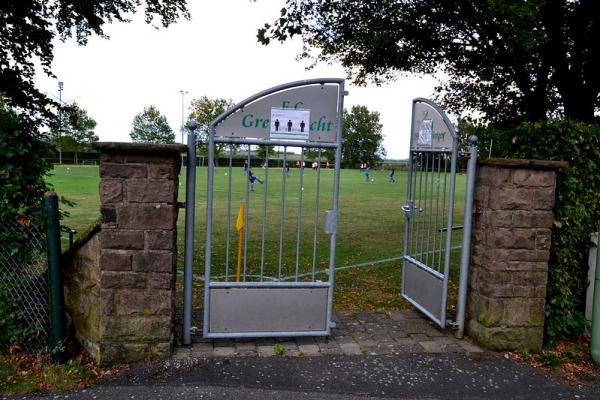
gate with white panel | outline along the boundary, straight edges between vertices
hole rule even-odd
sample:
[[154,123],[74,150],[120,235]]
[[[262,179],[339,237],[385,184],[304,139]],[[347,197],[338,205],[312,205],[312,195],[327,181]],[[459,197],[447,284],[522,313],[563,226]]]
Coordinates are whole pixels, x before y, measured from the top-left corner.
[[442,109],[428,99],[413,99],[407,191],[407,202],[403,209],[406,217],[405,224],[403,267],[401,292],[403,297],[443,328],[446,324],[446,312],[449,270],[452,245],[453,217],[456,180],[457,158],[457,137],[454,127]]
[[[299,81],[277,86],[254,95],[235,105],[211,122],[208,149],[203,335],[207,338],[248,337],[328,336],[333,325],[332,309],[343,115],[344,79],[329,78]],[[191,325],[191,290],[184,297],[184,341]],[[329,269],[327,274],[318,274],[325,267]],[[194,251],[186,248],[186,273],[188,253]]]

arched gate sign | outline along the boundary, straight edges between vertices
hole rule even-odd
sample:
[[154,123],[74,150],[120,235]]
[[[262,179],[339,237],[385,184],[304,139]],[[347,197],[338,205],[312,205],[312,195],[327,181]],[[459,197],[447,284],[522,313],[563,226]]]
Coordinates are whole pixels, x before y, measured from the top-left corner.
[[[208,156],[203,333],[205,338],[250,337],[312,336],[329,335],[332,325],[332,309],[343,115],[344,79],[329,78],[299,81],[277,86],[256,94],[237,104],[211,122],[208,144]],[[191,302],[194,212],[186,206],[186,230],[184,306],[184,343],[191,344]],[[196,148],[194,135],[188,135],[188,165],[195,165]],[[326,276],[317,275],[317,266],[326,262],[330,271]],[[195,168],[188,168],[188,188],[193,187],[195,180]],[[227,165],[214,166],[219,154],[226,155]],[[194,204],[194,189],[187,191],[187,204]],[[244,166],[234,166],[234,158],[244,157]],[[280,156],[273,159],[268,148],[276,148]],[[305,168],[309,153],[312,168]]]

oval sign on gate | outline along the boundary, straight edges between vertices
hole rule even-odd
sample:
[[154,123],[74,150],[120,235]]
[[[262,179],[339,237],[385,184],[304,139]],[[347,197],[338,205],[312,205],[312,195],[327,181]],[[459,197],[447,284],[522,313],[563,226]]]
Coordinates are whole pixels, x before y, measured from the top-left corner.
[[456,133],[454,127],[442,109],[434,103],[426,99],[414,99],[413,104],[411,141],[410,144],[411,150],[427,150],[452,151],[456,142]]
[[[222,137],[233,137],[266,139],[276,137],[271,120],[272,110],[289,110],[293,114],[295,109],[297,113],[309,111],[310,121],[306,123],[306,127],[300,128],[309,132],[308,137],[297,135],[296,139],[320,142],[336,142],[339,84],[321,83],[295,87],[270,94],[247,103],[243,102],[238,104],[230,109],[231,114],[215,126],[215,135]],[[282,122],[282,130],[288,126],[285,125],[291,117]]]

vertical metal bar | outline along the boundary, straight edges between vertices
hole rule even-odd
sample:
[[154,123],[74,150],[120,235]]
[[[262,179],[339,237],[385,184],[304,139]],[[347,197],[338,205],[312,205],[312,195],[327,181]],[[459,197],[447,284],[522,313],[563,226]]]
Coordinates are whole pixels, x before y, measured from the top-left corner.
[[229,264],[230,244],[231,222],[231,212],[232,194],[231,190],[232,186],[232,165],[233,149],[233,145],[229,145],[229,154],[228,177],[228,191],[227,214],[226,239],[226,262],[225,281],[228,281],[229,277]]
[[416,152],[412,154],[412,161],[411,172],[413,183],[410,195],[412,202],[412,217],[410,223],[410,234],[409,238],[410,242],[410,249],[411,255],[415,256],[417,252],[416,250],[415,229],[415,218],[418,218],[418,215],[415,215],[415,209],[418,213],[420,208],[416,205],[417,203],[416,199],[417,195],[417,171],[416,164],[418,164],[417,159],[417,154]]
[[[428,171],[428,175],[431,173],[430,179],[431,185],[428,191],[429,202],[429,206],[427,210],[428,217],[427,228],[427,238],[426,261],[426,265],[430,267],[429,260],[430,262],[431,245],[431,233],[432,235],[431,226],[431,221],[433,213],[433,203],[434,181],[435,153],[431,153],[431,168],[430,172]],[[433,259],[433,254],[431,256]]]
[[298,281],[299,270],[300,248],[301,227],[302,221],[301,222],[302,212],[302,196],[304,188],[303,187],[304,160],[304,149],[302,146],[301,151],[301,163],[299,185],[298,207],[297,214],[297,234],[296,251],[295,274],[295,281]]
[[468,175],[466,196],[464,214],[464,223],[460,267],[460,274],[458,298],[457,313],[457,317],[458,330],[456,334],[456,338],[462,338],[464,334],[468,276],[470,259],[471,234],[472,224],[473,200],[475,181],[475,177],[477,158],[477,137],[472,135],[469,139],[471,144],[470,149],[470,158],[468,162]]
[[196,137],[195,130],[196,126],[192,121],[189,125],[190,131],[187,136],[187,157],[186,180],[185,226],[184,263],[184,301],[183,330],[183,344],[188,345],[192,344],[191,336],[192,302],[193,268],[194,246],[195,211],[196,179]]
[[[442,216],[442,223],[446,217],[446,210],[447,188],[448,162],[448,154],[444,152],[444,186],[443,193]],[[444,240],[448,232],[451,227],[446,226],[446,229],[441,232],[440,239],[439,257],[438,262],[438,266],[437,271],[441,272],[442,268],[441,266],[442,260],[442,256],[446,257],[445,256],[443,250],[443,246],[445,242]]]
[[53,357],[55,362],[62,364],[66,362],[66,356],[64,348],[65,333],[64,322],[64,304],[63,283],[60,264],[61,247],[58,202],[58,197],[56,193],[52,192],[47,192],[44,196],[44,207],[47,229],[46,233],[47,237],[47,257],[50,288],[51,312],[51,341],[50,345],[53,352]]
[[434,225],[433,250],[433,255],[431,267],[433,269],[435,269],[436,259],[438,256],[437,240],[440,227],[439,213],[440,195],[441,172],[442,154],[444,153],[438,153],[437,158],[437,165],[436,190],[436,205]]
[[214,160],[215,156],[214,151],[214,141],[215,127],[211,125],[210,127],[208,143],[208,163],[207,186],[206,220],[205,258],[205,270],[204,301],[204,311],[203,332],[206,336],[209,332],[210,291],[209,286],[211,279],[212,245],[212,227],[213,205],[214,173]]
[[262,282],[264,278],[264,257],[265,245],[266,223],[267,197],[268,189],[268,181],[269,159],[269,146],[265,146],[266,151],[265,162],[265,168],[264,191],[262,221],[261,246],[261,253],[260,276],[260,281]]
[[[412,253],[410,245],[412,244],[412,222],[414,217],[415,209],[414,204],[415,204],[412,192],[413,188],[412,181],[413,177],[414,159],[415,155],[412,150],[412,139],[414,123],[414,112],[415,104],[413,101],[412,106],[410,131],[410,138],[411,136],[410,144],[407,177],[407,203],[406,205],[408,212],[405,223],[404,238],[404,246],[403,250],[404,256],[407,256],[409,251]],[[405,276],[406,266],[406,261],[403,261],[402,275],[401,280],[401,294],[405,294],[405,284],[406,280]]]
[[420,197],[420,201],[424,206],[422,213],[422,218],[420,218],[421,224],[421,234],[419,250],[419,256],[420,254],[419,260],[423,262],[425,258],[423,252],[425,247],[424,243],[425,235],[425,222],[426,218],[424,213],[429,212],[426,210],[427,206],[427,196],[428,180],[428,176],[427,172],[429,167],[429,153],[425,153],[426,162],[425,162],[424,170],[420,172],[425,174],[425,186],[424,193]]
[[[341,162],[342,142],[343,116],[344,109],[343,106],[345,91],[344,81],[339,84],[337,117],[336,142],[337,146],[336,151],[334,180],[333,197],[333,211],[338,219],[340,175]],[[328,298],[327,315],[328,326],[327,331],[329,332],[334,323],[332,313],[333,295],[335,272],[335,262],[336,248],[337,228],[333,234],[331,234],[330,243],[329,278]]]
[[[413,244],[413,257],[418,258],[419,250],[419,224],[421,213],[421,198],[420,196],[422,183],[418,183],[423,180],[423,175],[421,174],[421,170],[423,167],[423,153],[419,153],[419,162],[418,168],[415,168],[415,198],[416,212],[413,214],[415,218],[413,220],[413,232],[412,236]],[[419,188],[417,193],[417,184]]]
[[249,226],[248,225],[248,216],[250,212],[249,205],[250,207],[250,195],[249,197],[250,180],[249,178],[251,170],[251,146],[252,145],[248,144],[248,151],[247,158],[248,170],[246,176],[246,195],[245,204],[244,225],[244,229],[243,262],[243,282],[247,281],[246,280],[247,272],[247,246]]
[[316,187],[316,200],[315,209],[314,228],[313,247],[312,270],[312,281],[315,281],[316,262],[317,248],[318,223],[319,219],[320,193],[320,185],[321,163],[321,158],[322,150],[320,147],[318,150],[318,165]]
[[287,161],[287,146],[284,146],[284,154],[282,174],[282,183],[281,200],[280,223],[279,251],[278,266],[278,279],[281,279],[282,266],[283,244],[284,227],[285,207],[285,190],[287,173],[286,169]]
[[455,194],[456,171],[457,157],[457,141],[455,136],[453,143],[453,147],[451,163],[451,172],[449,200],[448,203],[448,229],[446,239],[446,250],[444,268],[444,273],[443,292],[441,304],[441,313],[440,324],[443,329],[446,324],[446,308],[449,273],[449,268],[451,253],[452,227],[453,223],[454,198]]

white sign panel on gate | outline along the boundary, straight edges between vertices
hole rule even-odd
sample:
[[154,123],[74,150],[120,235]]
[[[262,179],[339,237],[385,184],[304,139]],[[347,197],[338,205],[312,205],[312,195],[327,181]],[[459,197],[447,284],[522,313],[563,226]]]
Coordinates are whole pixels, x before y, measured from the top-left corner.
[[454,129],[451,129],[449,120],[443,115],[443,111],[437,109],[430,104],[417,100],[413,104],[413,114],[412,118],[413,122],[411,136],[411,149],[418,150],[429,150],[452,151],[455,142]]
[[[309,132],[307,140],[318,142],[336,142],[338,99],[339,86],[335,84],[314,84],[296,87],[269,94],[239,108],[215,127],[215,135],[222,137],[256,138],[261,139],[275,138],[272,134],[274,121],[271,121],[271,112],[273,108],[294,111],[301,111],[310,110],[310,119],[305,120],[305,129]],[[287,129],[287,124],[291,117],[285,120],[284,128]]]
[[271,111],[270,123],[271,127],[270,137],[276,139],[287,139],[308,140],[309,138],[310,120],[310,110],[303,110],[279,108],[272,108]]

